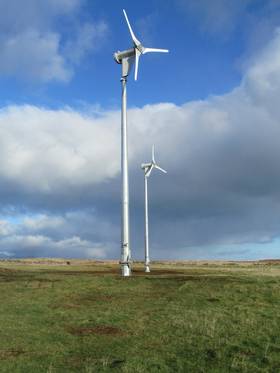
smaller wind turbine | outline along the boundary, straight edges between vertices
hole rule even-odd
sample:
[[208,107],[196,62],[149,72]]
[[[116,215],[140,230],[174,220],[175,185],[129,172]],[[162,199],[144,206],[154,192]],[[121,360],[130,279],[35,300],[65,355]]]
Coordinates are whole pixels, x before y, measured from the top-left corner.
[[150,268],[149,247],[149,235],[148,216],[148,179],[154,167],[164,173],[168,173],[167,172],[156,164],[155,157],[154,146],[153,144],[152,151],[152,162],[143,164],[142,163],[141,167],[144,171],[144,178],[145,200],[145,272],[150,272]]

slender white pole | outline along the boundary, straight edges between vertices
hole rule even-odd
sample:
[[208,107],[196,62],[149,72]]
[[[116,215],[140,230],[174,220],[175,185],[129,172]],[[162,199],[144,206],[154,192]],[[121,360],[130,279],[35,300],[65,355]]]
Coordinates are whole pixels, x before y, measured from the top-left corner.
[[128,156],[127,133],[127,106],[126,85],[127,81],[126,77],[122,77],[121,81],[122,83],[122,103],[121,126],[121,152],[122,174],[122,228],[121,259],[120,263],[122,276],[131,276],[131,270],[130,266],[131,262],[131,256],[129,240],[129,193],[128,170]]
[[150,262],[149,255],[149,241],[148,214],[148,179],[146,175],[145,169],[144,171],[144,180],[145,200],[145,272],[150,272],[150,268],[149,266]]

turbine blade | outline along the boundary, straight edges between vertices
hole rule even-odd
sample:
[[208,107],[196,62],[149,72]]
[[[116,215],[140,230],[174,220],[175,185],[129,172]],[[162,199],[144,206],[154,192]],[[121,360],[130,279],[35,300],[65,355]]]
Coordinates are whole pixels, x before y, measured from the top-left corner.
[[141,53],[136,47],[135,49],[135,73],[134,77],[136,82],[137,80],[138,72],[139,58],[141,54]]
[[167,53],[170,51],[166,49],[147,48],[144,47],[142,53],[143,54],[151,52],[154,52]]
[[153,168],[154,168],[154,165],[151,165],[151,166],[147,172],[146,175],[146,177],[149,177],[151,173]]
[[152,162],[155,163],[155,147],[153,143],[152,148]]
[[137,46],[141,44],[139,40],[136,37],[132,29],[129,21],[125,10],[123,8],[123,12],[128,26],[130,33],[132,39],[136,47]]
[[161,171],[161,172],[166,173],[168,172],[166,171],[157,165],[154,165],[154,167]]

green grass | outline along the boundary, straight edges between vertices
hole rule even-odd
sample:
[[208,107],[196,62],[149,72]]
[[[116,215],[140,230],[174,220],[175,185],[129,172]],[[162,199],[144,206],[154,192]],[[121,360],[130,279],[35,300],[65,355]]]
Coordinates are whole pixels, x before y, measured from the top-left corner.
[[9,372],[154,372],[280,372],[280,265],[276,263],[243,264],[227,263],[181,263],[155,264],[151,274],[145,275],[138,264],[132,278],[121,278],[118,274],[118,265],[110,263],[78,262],[71,261],[71,265],[31,264],[27,262],[0,262],[0,372]]

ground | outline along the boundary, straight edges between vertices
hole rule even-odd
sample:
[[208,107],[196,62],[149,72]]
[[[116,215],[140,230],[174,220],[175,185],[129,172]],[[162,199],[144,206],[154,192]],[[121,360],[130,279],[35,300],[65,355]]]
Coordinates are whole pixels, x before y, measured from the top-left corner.
[[105,262],[65,260],[23,260],[19,261],[0,261],[0,372],[9,372],[145,372],[280,372],[280,261],[238,262],[162,262],[154,263],[150,274],[143,273],[143,263],[135,263],[132,278],[120,278],[118,264],[114,262]]

